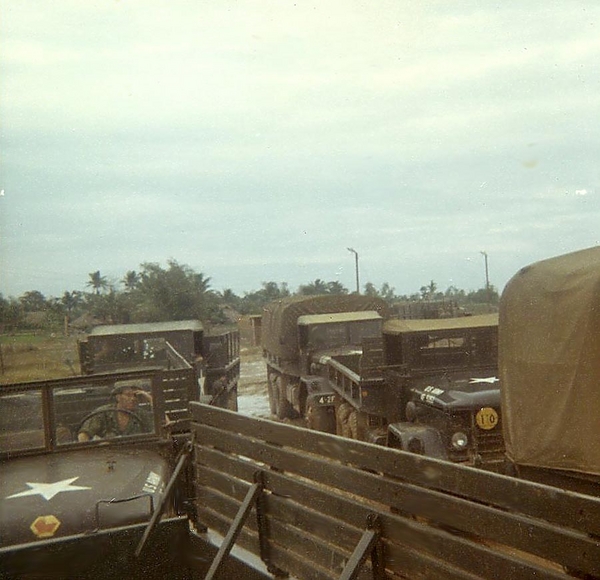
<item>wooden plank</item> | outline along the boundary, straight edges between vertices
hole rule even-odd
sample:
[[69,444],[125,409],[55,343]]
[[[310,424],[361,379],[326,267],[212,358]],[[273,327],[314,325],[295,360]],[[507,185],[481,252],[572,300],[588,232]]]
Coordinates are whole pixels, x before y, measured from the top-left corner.
[[[338,578],[345,561],[344,557],[322,547],[317,555],[314,544],[303,542],[303,538],[294,533],[290,527],[270,520],[268,525],[272,527],[272,536],[277,539],[270,544],[271,562],[279,568],[299,578],[333,579]],[[423,554],[404,546],[399,546],[386,551],[385,561],[391,564],[387,572],[387,578],[405,578],[431,580],[473,580],[482,576],[475,576],[448,563]],[[232,519],[222,519],[220,507],[216,511],[204,508],[200,510],[201,521],[224,536]],[[239,545],[256,554],[259,554],[257,539],[243,531],[240,535]],[[496,578],[519,578],[516,576],[507,576],[495,575]],[[284,548],[285,544],[295,546],[294,550]],[[545,576],[537,575],[531,577],[537,580]],[[493,561],[486,564],[483,560],[482,565],[493,566]],[[231,517],[235,512],[235,508],[231,508]],[[210,506],[216,507],[211,501]]]
[[571,531],[558,528],[539,520],[531,519],[459,498],[346,466],[326,461],[318,457],[248,439],[232,433],[219,431],[207,426],[197,426],[196,431],[200,441],[216,446],[225,451],[241,454],[277,468],[310,478],[318,482],[387,506],[395,506],[402,510],[445,526],[461,530],[469,534],[504,544],[541,557],[555,560],[564,564],[591,574],[600,574],[600,543]]
[[[239,508],[241,502],[223,494],[202,486],[196,486],[197,496],[196,500],[198,509],[203,510],[207,509],[218,514],[227,522],[232,522]],[[247,520],[245,528],[254,534],[258,534],[258,528],[255,514]]]
[[[340,562],[350,555],[348,546],[353,546],[360,540],[361,532],[345,524],[339,520],[302,507],[286,498],[281,498],[269,493],[264,497],[264,505],[272,542],[281,543],[283,538],[290,537],[289,541],[283,543],[289,546],[311,545],[311,553],[315,563],[324,567],[334,559]],[[234,518],[240,502],[244,495],[242,486],[237,485],[226,476],[219,478],[217,473],[210,474],[210,470],[199,468],[198,472],[200,479],[209,480],[215,487],[211,489],[199,484],[197,490],[197,500],[202,507],[206,505],[230,518]],[[219,489],[219,485],[234,497],[235,501],[226,499]],[[249,519],[247,524],[250,529],[257,531],[255,519]],[[290,551],[298,551],[294,546]],[[229,483],[234,484],[230,488]]]
[[290,524],[285,524],[269,517],[268,522],[271,533],[269,548],[280,546],[285,549],[290,555],[294,554],[299,559],[310,558],[310,565],[320,570],[325,570],[334,577],[338,577],[351,553],[347,549],[354,546],[351,544],[343,551],[336,546],[311,535],[303,533],[301,529]]
[[[322,536],[323,541],[336,541],[341,545],[345,542],[349,545],[354,545],[360,536],[358,530],[365,525],[367,516],[376,510],[366,502],[358,503],[362,498],[353,498],[336,495],[325,488],[316,488],[312,483],[273,471],[265,471],[262,476],[270,492],[266,509],[270,524],[274,519],[286,526],[291,523],[309,533]],[[547,566],[539,566],[534,563],[517,559],[505,552],[499,553],[481,544],[414,520],[391,514],[386,511],[379,511],[386,541],[399,544],[402,548],[412,549],[412,560],[416,562],[416,554],[421,553],[428,562],[439,560],[439,565],[447,563],[456,571],[461,568],[485,577],[486,570],[493,569],[499,578],[536,580],[542,577],[562,578],[562,575],[539,575],[547,571]],[[241,461],[216,450],[197,448],[197,457],[217,470],[221,470],[230,475],[223,475],[223,480],[215,479],[214,484],[221,489],[227,489],[230,476],[235,480],[239,478],[251,479],[256,466],[246,461]],[[329,522],[336,517],[341,520],[340,529],[345,527],[346,532],[332,531]],[[314,511],[309,512],[305,507],[302,513],[302,504],[312,507]],[[354,526],[354,534],[350,535],[348,525]],[[242,488],[235,495],[243,496]]]
[[212,580],[223,567],[227,558],[235,544],[235,543],[251,512],[253,506],[256,505],[257,498],[262,491],[262,487],[260,483],[255,483],[249,490],[244,499],[215,557],[205,578],[208,580]]
[[[432,557],[423,554],[404,546],[398,546],[391,550],[385,545],[385,561],[395,570],[401,570],[401,574],[392,576],[398,578],[414,580],[480,580],[483,578],[492,578],[496,580],[513,580],[513,577],[505,577],[494,575],[489,576],[487,575],[482,576],[470,573],[460,569],[448,563]],[[536,580],[543,580],[543,577],[538,576]]]
[[[297,578],[319,580],[333,580],[336,576],[330,574],[314,565],[311,554],[305,554],[298,556],[292,552],[276,544],[270,545],[270,557],[272,565],[286,571]],[[214,530],[222,536],[226,534],[231,520],[221,518],[221,513],[205,508],[200,511],[201,521]],[[245,527],[240,533],[238,540],[238,545],[251,552],[257,555],[260,553],[258,542],[258,537],[251,535]]]
[[[219,512],[208,508],[204,508],[199,511],[200,520],[208,527],[224,537],[226,535],[232,520],[224,518]],[[259,554],[258,536],[250,532],[247,528],[243,528],[238,537],[237,544],[247,550],[255,554]]]
[[[353,507],[338,501],[333,510],[324,504],[320,509],[310,509],[312,496],[307,500],[304,492],[310,492],[310,488],[302,485],[294,485],[293,479],[283,478],[273,481],[271,474],[265,474],[270,484],[269,493],[265,499],[265,510],[267,515],[284,523],[299,526],[307,533],[312,533],[319,536],[321,540],[336,543],[340,546],[356,543],[360,538],[360,528],[367,522],[358,522],[357,526],[351,527],[345,522],[336,517],[339,509],[346,511]],[[212,490],[216,490],[218,494],[225,494],[237,502],[241,501],[249,484],[245,483],[224,473],[198,466],[196,470],[198,481],[198,501],[217,501],[216,497],[209,495]],[[289,498],[287,492],[292,490],[296,492],[295,497]],[[322,503],[326,504],[331,496],[325,497],[321,496]],[[286,488],[286,482],[291,484],[290,489]],[[221,465],[233,464],[228,462]]]
[[232,430],[244,435],[275,443],[379,472],[384,471],[386,475],[424,487],[435,489],[518,513],[551,522],[600,537],[600,498],[588,496],[489,472],[383,447],[266,420],[245,417],[232,412],[221,414],[217,409],[192,402],[191,408],[196,420],[206,425]]

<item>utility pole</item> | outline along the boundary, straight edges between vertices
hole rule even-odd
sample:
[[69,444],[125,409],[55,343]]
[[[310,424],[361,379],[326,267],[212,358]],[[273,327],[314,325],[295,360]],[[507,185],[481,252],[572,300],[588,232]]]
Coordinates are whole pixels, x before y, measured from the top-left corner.
[[480,251],[480,253],[484,256],[485,272],[486,289],[486,293],[488,304],[488,305],[491,303],[489,278],[488,261],[488,255],[486,251]]
[[357,251],[352,248],[348,247],[347,250],[355,255],[355,263],[356,285],[356,294],[360,294],[359,272],[359,268],[358,259],[359,257]]

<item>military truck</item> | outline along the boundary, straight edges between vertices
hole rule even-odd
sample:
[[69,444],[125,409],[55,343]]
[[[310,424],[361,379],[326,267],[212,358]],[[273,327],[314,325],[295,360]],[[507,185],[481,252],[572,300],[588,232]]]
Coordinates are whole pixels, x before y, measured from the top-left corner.
[[437,319],[388,320],[383,324],[382,339],[365,341],[360,356],[333,357],[326,366],[329,384],[336,394],[334,402],[338,433],[344,436],[456,462],[498,470],[503,466],[504,450],[500,414],[500,394],[497,364],[497,343],[498,321],[496,314],[455,318]]
[[240,340],[238,330],[229,330],[207,333],[199,319],[163,322],[96,326],[84,339],[78,341],[79,358],[82,373],[89,374],[115,372],[160,366],[169,369],[179,366],[194,369],[203,395],[213,398],[213,404],[237,411],[237,390],[240,367],[239,348]]
[[388,305],[379,298],[356,295],[320,295],[290,297],[270,303],[264,310],[261,327],[263,351],[267,364],[268,393],[271,410],[279,419],[307,417],[310,425],[320,430],[335,432],[335,418],[333,410],[333,392],[322,370],[324,365],[331,357],[359,353],[364,339],[380,337],[383,322],[388,316]]
[[502,385],[502,406],[506,452],[511,473],[521,477],[597,496],[600,479],[600,447],[598,443],[598,411],[600,407],[600,292],[600,247],[594,247],[530,264],[517,272],[505,287],[500,300],[499,362]]
[[[500,394],[497,367],[497,314],[430,320],[408,320],[388,319],[385,306],[379,308],[363,296],[365,311],[358,310],[357,301],[350,306],[355,311],[335,312],[334,307],[340,304],[338,297],[292,299],[273,305],[262,318],[271,411],[280,418],[304,417],[309,428],[463,463],[497,469],[502,464],[504,451],[500,415]],[[272,354],[278,348],[279,357]]]
[[[0,512],[2,533],[0,541],[0,578],[107,578],[111,577],[186,578],[188,572],[182,566],[182,551],[190,540],[187,517],[194,492],[187,463],[191,452],[189,429],[189,403],[197,391],[194,376],[156,368],[126,372],[73,377],[49,381],[4,385],[0,393]],[[187,414],[188,430],[181,429],[182,414]],[[125,411],[120,403],[136,398]],[[93,437],[80,437],[84,431],[95,433]],[[104,430],[89,427],[95,420]],[[172,413],[178,420],[171,422]]]
[[433,320],[391,320],[384,327],[385,376],[394,404],[389,406],[397,411],[397,418],[389,416],[386,445],[444,459],[499,470],[503,464],[504,454],[500,402],[500,383],[498,375],[498,314],[490,314]]

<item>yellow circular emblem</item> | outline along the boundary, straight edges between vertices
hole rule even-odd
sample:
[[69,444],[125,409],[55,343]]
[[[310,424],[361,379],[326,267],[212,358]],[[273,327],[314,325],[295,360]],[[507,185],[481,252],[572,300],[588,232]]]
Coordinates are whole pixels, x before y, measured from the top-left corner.
[[494,408],[488,407],[480,409],[476,415],[476,420],[477,424],[481,429],[485,430],[489,430],[493,429],[497,426],[499,419],[498,414]]

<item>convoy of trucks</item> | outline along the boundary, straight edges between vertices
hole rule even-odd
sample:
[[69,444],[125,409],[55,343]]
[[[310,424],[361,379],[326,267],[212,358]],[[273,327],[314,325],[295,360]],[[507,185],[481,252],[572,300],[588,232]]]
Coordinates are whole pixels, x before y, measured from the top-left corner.
[[[219,569],[228,577],[269,578],[287,569],[310,571],[310,577],[356,577],[370,553],[373,575],[442,577],[589,578],[600,578],[600,498],[600,447],[596,445],[600,340],[599,327],[600,247],[538,262],[517,272],[502,294],[499,315],[395,319],[384,301],[359,295],[297,297],[276,301],[265,310],[261,327],[271,409],[281,420],[303,418],[310,430],[240,417],[233,402],[239,375],[239,336],[236,331],[207,335],[198,321],[98,328],[79,344],[83,374],[63,379],[3,385],[0,395],[0,578],[75,577],[213,578]],[[78,437],[91,417],[100,414],[114,415],[113,425],[138,421],[139,429],[88,439]],[[335,536],[335,554],[315,539],[310,552],[296,552],[312,532],[327,525],[316,504],[344,522],[326,533]],[[229,552],[239,534],[267,566],[261,570]],[[360,512],[367,519],[362,537],[335,531],[342,525],[360,526],[353,516]],[[137,403],[126,412],[116,403],[127,389]],[[208,530],[209,524],[226,536],[218,548]],[[360,540],[351,554],[347,550],[350,537]],[[323,572],[329,561],[345,570]],[[244,528],[249,513],[255,512],[257,522]],[[508,465],[511,477],[493,473]],[[377,543],[385,537],[389,559]],[[480,564],[492,558],[494,567]]]
[[271,409],[280,419],[303,417],[310,428],[449,460],[497,469],[503,461],[503,448],[497,356],[498,319],[496,314],[450,318],[400,320],[392,318],[385,302],[370,297],[329,295],[287,298],[269,305],[263,313],[262,332]]

